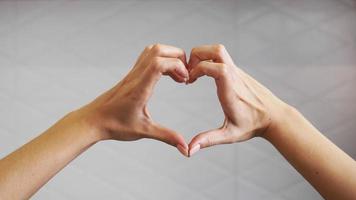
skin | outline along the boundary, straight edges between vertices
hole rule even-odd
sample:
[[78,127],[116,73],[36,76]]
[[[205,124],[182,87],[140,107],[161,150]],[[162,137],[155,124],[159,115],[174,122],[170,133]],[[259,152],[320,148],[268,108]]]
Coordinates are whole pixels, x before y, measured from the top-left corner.
[[192,83],[202,76],[206,75],[214,78],[217,88],[217,93],[223,110],[225,115],[225,121],[221,128],[204,132],[199,134],[193,138],[189,145],[189,155],[196,153],[199,149],[209,147],[214,145],[241,142],[259,136],[267,140],[279,150],[279,151],[300,174],[326,199],[334,199],[347,200],[356,199],[356,162],[324,136],[315,128],[294,108],[283,102],[275,96],[267,89],[235,65],[225,48],[221,45],[207,45],[194,48],[191,53],[189,64],[189,68],[190,76],[189,83]]
[[[147,138],[159,140],[175,147],[185,156],[191,156],[200,149],[220,144],[226,144],[244,141],[257,136],[264,138],[273,144],[294,167],[305,177],[325,199],[356,199],[356,162],[326,138],[305,119],[297,110],[286,104],[273,95],[270,91],[236,66],[224,47],[220,45],[207,45],[194,48],[191,53],[189,62],[187,65],[184,51],[175,47],[157,44],[146,47],[129,73],[122,81],[87,105],[70,113],[42,134],[6,157],[0,160],[0,199],[28,199],[41,187],[72,160],[97,142],[111,139],[125,141],[129,141]],[[154,122],[150,116],[146,106],[156,83],[162,75],[169,75],[176,81],[180,83],[186,82],[190,84],[196,81],[200,77],[206,75],[215,79],[219,99],[225,115],[224,124],[219,128],[201,133],[194,137],[188,146],[181,135]]]
[[152,93],[153,88],[162,75],[170,75],[176,82],[183,83],[188,79],[188,72],[186,68],[186,63],[185,52],[181,49],[175,47],[163,45],[152,45],[146,47],[131,70],[124,79],[111,89],[103,94],[87,105],[77,110],[70,113],[42,134],[17,150],[4,158],[0,162],[0,199],[28,199],[46,183],[50,179],[76,157],[90,147],[99,141],[113,139],[111,140],[130,141],[137,140],[143,138],[149,138],[159,140],[175,147],[184,155],[188,155],[188,147],[182,136],[174,131],[164,127],[153,121],[150,116],[146,105]]

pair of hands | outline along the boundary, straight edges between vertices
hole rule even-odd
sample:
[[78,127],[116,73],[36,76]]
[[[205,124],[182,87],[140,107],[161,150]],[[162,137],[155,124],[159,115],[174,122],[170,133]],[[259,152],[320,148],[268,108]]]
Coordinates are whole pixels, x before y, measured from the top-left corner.
[[[124,141],[130,141],[145,138],[160,140],[175,147],[185,156],[191,156],[200,149],[219,144],[227,144],[247,140],[253,137],[264,135],[278,120],[277,109],[285,104],[277,98],[267,89],[247,74],[237,67],[223,45],[206,45],[193,48],[190,55],[189,61],[187,64],[185,52],[181,48],[159,44],[146,47],[131,70],[123,80],[89,104],[80,109],[87,123],[101,135],[101,139],[112,139]],[[188,145],[180,134],[153,121],[147,108],[148,101],[156,84],[162,75],[168,75],[177,82],[190,84],[194,82],[200,77],[206,75],[215,79],[219,100],[225,115],[225,121],[220,128],[200,133],[194,137]]]

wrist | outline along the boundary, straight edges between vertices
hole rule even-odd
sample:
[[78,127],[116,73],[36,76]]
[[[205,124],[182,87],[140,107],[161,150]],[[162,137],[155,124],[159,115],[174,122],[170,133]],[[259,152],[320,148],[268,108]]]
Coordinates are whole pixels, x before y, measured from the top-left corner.
[[288,132],[288,128],[294,123],[296,123],[296,122],[300,116],[300,115],[299,111],[295,108],[287,104],[283,104],[282,106],[279,106],[278,111],[273,114],[272,120],[269,126],[266,130],[262,137],[272,143],[273,138],[278,135]]
[[78,129],[78,133],[87,138],[94,143],[98,142],[102,140],[105,140],[105,134],[102,133],[104,132],[100,130],[99,124],[99,120],[94,119],[97,118],[90,113],[90,112],[86,111],[86,109],[80,109],[70,112],[66,117],[70,122],[74,126]]

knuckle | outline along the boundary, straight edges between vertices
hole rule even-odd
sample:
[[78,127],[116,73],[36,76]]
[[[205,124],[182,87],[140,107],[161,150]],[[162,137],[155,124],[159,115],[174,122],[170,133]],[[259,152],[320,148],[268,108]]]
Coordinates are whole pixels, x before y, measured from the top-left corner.
[[177,58],[178,59],[174,59],[175,64],[178,66],[184,65],[183,61]]
[[182,49],[180,49],[180,53],[178,54],[181,54],[177,57],[181,59],[186,59],[186,51]]
[[215,46],[216,50],[222,51],[225,50],[225,46],[222,44],[216,44]]
[[235,143],[237,142],[237,138],[235,134],[233,134],[233,131],[227,130],[226,129],[223,133],[224,139],[225,137],[224,142],[226,144],[230,144]]
[[147,50],[148,50],[152,49],[153,45],[151,44],[152,45],[148,45],[144,48]]
[[197,51],[197,47],[193,47],[191,50],[191,54],[195,54]]
[[223,77],[226,77],[227,76],[229,72],[228,73],[229,69],[228,71],[228,66],[226,64],[222,63],[221,63],[219,67],[219,75]]
[[215,145],[214,140],[215,139],[211,138],[213,137],[208,135],[206,138],[206,145],[207,147]]
[[205,142],[205,146],[207,147],[212,146],[210,137],[206,137]]
[[144,48],[144,52],[147,52],[145,53],[149,52],[152,47],[152,45],[149,45]]
[[216,44],[215,46],[215,50],[218,55],[224,55],[224,54],[226,50],[225,46],[221,44]]
[[198,72],[205,74],[203,75],[207,75],[209,71],[204,65],[198,65],[198,66],[194,68],[197,73],[200,73]]
[[160,59],[158,57],[154,57],[153,59],[152,57],[150,64],[150,68],[153,68],[151,69],[156,70],[160,68]]
[[152,44],[152,49],[151,47],[152,53],[156,55],[161,53],[162,49],[162,45],[158,43],[153,45]]

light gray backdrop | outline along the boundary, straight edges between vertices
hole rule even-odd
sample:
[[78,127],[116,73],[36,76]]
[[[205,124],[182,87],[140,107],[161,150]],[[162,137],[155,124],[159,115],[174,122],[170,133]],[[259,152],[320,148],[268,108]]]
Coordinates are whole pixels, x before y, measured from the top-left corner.
[[[139,54],[146,45],[159,42],[184,48],[188,53],[194,45],[217,43],[224,44],[238,65],[268,87],[279,97],[298,108],[328,137],[354,158],[356,158],[356,97],[355,93],[356,77],[356,2],[351,0],[260,0],[138,1],[12,1],[0,1],[0,157],[4,156],[44,130],[66,113],[88,102],[121,79],[130,68]],[[103,142],[94,146],[68,166],[35,195],[33,199],[145,199],[149,200],[166,199],[267,199],[282,200],[305,199],[322,199],[319,195],[284,159],[268,142],[258,138],[244,143],[214,147],[197,153],[192,159],[183,158],[175,149],[156,141],[146,140],[128,143],[122,142]],[[223,122],[223,116],[216,95],[214,82],[207,78],[200,79],[196,84],[188,86],[178,85],[168,78],[163,78],[159,83],[150,103],[150,110],[156,120],[181,132],[188,141],[198,132],[218,126]]]

